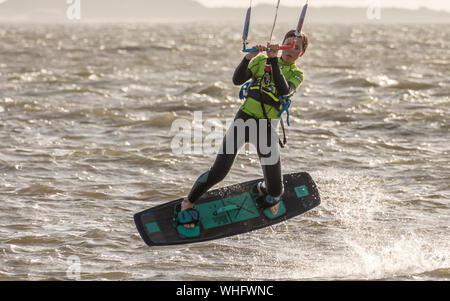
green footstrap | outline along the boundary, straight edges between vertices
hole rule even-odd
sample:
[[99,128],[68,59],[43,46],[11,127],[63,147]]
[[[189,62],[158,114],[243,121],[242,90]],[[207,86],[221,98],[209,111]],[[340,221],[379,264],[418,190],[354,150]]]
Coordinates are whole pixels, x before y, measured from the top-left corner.
[[183,237],[188,238],[196,237],[200,235],[200,226],[197,225],[192,228],[187,228],[182,225],[178,225],[176,228],[179,235]]
[[[198,225],[199,213],[195,208],[192,208],[181,211],[181,203],[175,204],[174,211],[173,224],[177,231],[180,237],[185,238],[189,238],[196,237],[200,235],[200,226]],[[194,227],[188,228],[183,225],[187,224],[191,224],[191,223],[196,225]]]

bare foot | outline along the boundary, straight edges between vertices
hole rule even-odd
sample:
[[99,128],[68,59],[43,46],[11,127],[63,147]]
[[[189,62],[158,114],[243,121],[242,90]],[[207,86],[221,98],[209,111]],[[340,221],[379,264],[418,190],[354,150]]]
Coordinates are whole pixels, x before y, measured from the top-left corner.
[[[194,208],[194,204],[189,201],[188,198],[186,198],[182,201],[181,206],[181,211],[184,210]],[[195,224],[185,224],[184,227],[187,228],[194,228],[195,226]]]
[[270,207],[270,210],[273,215],[276,215],[278,212],[280,203],[275,204],[274,206]]

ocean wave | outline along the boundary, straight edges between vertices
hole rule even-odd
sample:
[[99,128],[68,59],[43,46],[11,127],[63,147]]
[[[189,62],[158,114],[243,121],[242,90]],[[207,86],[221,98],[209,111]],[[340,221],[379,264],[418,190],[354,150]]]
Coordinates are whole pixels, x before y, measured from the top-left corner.
[[448,268],[443,268],[433,269],[429,271],[423,272],[410,277],[416,280],[430,280],[434,281],[438,280],[443,281],[449,281],[450,279],[450,268],[446,267]]
[[76,195],[81,197],[84,199],[107,199],[108,197],[108,195],[106,193],[93,191],[80,191],[75,193]]
[[400,82],[387,86],[390,88],[396,89],[411,90],[422,90],[431,89],[435,87],[435,85],[427,83],[410,81],[398,81]]
[[64,118],[74,119],[76,120],[88,118],[89,119],[101,118],[113,121],[115,120],[118,122],[121,120],[126,120],[130,119],[130,114],[119,109],[111,108],[98,107],[96,108],[84,109],[72,111],[64,114]]
[[180,84],[186,86],[176,95],[183,96],[195,94],[206,95],[217,98],[221,98],[229,93],[228,88],[225,84],[221,82],[217,82],[205,84],[198,81],[194,81],[190,82],[185,80],[181,81],[180,79]]
[[374,122],[372,123],[366,124],[355,127],[357,130],[362,130],[360,131],[367,130],[390,130],[395,129],[400,127],[400,124],[390,123],[392,122]]
[[450,64],[450,60],[440,59],[433,59],[429,60],[424,60],[420,62],[424,64],[429,64],[438,65],[447,66],[447,68]]
[[147,125],[155,127],[164,128],[170,127],[175,119],[179,118],[177,114],[174,112],[165,112],[167,113],[163,113],[157,114],[157,115],[150,118],[150,120],[143,122],[146,126]]
[[35,183],[36,184],[31,184],[26,187],[27,188],[18,189],[16,193],[24,195],[31,195],[35,196],[40,195],[50,195],[54,194],[63,193],[64,191],[55,187],[49,186],[43,184]]
[[348,78],[340,79],[335,81],[331,83],[333,86],[341,88],[358,87],[368,88],[371,87],[375,87],[379,86],[379,85],[368,80],[364,78],[356,78],[350,77]]
[[422,90],[434,88],[435,86],[434,84],[398,79],[393,79],[387,76],[383,75],[369,77],[366,79],[370,86],[379,87],[385,87],[394,89],[417,90]]
[[208,85],[210,86],[202,87],[198,88],[197,94],[198,93],[199,94],[211,96],[211,97],[220,99],[224,97],[229,93],[226,86],[221,82],[215,82],[215,83]]
[[3,172],[13,172],[19,168],[21,167],[16,166],[18,167],[16,167],[6,162],[0,160],[0,171]]
[[40,245],[57,244],[61,241],[57,238],[51,237],[52,236],[42,235],[23,235],[25,236],[14,237],[16,238],[11,238],[6,241],[6,243],[16,245],[28,246],[33,245]]

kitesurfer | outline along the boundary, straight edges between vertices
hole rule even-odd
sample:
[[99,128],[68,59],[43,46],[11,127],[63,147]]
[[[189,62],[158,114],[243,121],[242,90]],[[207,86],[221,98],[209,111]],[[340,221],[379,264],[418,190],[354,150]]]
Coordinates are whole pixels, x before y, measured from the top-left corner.
[[[198,177],[188,195],[176,209],[179,221],[185,228],[192,228],[198,223],[199,213],[194,208],[195,202],[213,186],[223,180],[230,170],[240,149],[244,143],[252,142],[255,146],[260,160],[264,176],[264,180],[253,187],[251,192],[266,209],[265,213],[268,218],[274,218],[283,214],[279,209],[280,198],[283,193],[283,187],[281,167],[278,144],[278,136],[276,130],[279,120],[279,113],[283,105],[282,99],[286,97],[292,97],[304,79],[303,72],[294,64],[305,52],[309,43],[309,37],[302,32],[298,37],[295,30],[288,31],[283,40],[283,45],[290,45],[295,41],[295,47],[283,50],[279,58],[280,45],[267,43],[266,46],[259,45],[253,46],[257,51],[247,53],[235,70],[233,77],[233,83],[238,86],[248,82],[243,92],[245,100],[235,116],[234,122],[227,131],[214,163],[210,169]],[[267,154],[262,151],[261,138],[264,134],[270,150]],[[256,132],[248,129],[249,120],[253,120],[256,125]],[[239,139],[239,130],[243,138]]]

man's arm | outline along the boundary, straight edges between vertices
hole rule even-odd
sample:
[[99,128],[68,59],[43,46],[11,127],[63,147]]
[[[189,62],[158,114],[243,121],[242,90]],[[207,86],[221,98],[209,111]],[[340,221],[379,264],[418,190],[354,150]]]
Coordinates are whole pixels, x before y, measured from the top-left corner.
[[233,84],[236,85],[241,85],[243,84],[252,77],[252,73],[248,68],[248,66],[250,62],[246,57],[244,57],[240,64],[237,67],[234,72],[233,77]]

